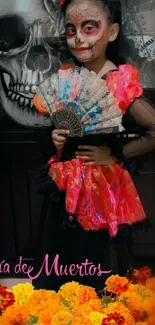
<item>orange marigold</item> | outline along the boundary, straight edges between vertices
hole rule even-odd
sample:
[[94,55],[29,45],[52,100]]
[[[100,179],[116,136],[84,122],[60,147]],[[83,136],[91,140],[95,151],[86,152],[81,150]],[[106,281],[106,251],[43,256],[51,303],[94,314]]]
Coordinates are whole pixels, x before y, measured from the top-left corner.
[[1,315],[1,320],[3,324],[4,325],[25,325],[25,322],[28,321],[29,321],[30,317],[29,318],[30,312],[30,307],[29,307],[25,305],[23,309],[23,306],[21,305],[14,305],[12,306],[7,308],[3,315],[2,317]]
[[73,318],[71,322],[71,325],[92,325],[92,323],[90,319],[86,316],[77,316]]
[[73,314],[76,316],[82,315],[85,316],[89,316],[89,315],[92,311],[101,312],[102,314],[103,310],[101,303],[101,301],[98,297],[97,299],[91,299],[86,303],[82,305],[79,306],[73,310]]
[[147,288],[151,289],[155,291],[155,277],[151,277],[153,278],[149,278],[146,280],[146,284],[145,284]]
[[28,303],[35,306],[39,306],[37,305],[41,303],[39,302],[45,302],[47,303],[50,299],[50,303],[52,299],[54,303],[55,302],[59,303],[60,302],[60,298],[58,294],[54,291],[50,290],[52,291],[48,290],[41,289],[39,290],[35,290],[29,300]]
[[151,315],[155,314],[155,292],[150,290],[150,295],[148,291],[147,293],[148,297],[147,296],[145,300],[144,298],[144,306],[143,304],[144,309],[148,314],[148,315],[152,316]]
[[87,302],[92,299],[96,299],[98,298],[94,288],[82,285],[80,285],[77,291],[77,297],[79,304],[83,304]]
[[111,276],[107,279],[105,283],[106,285],[105,289],[108,291],[113,293],[117,295],[118,296],[123,292],[125,292],[128,288],[129,284],[129,280],[125,277],[121,277],[118,275],[113,275]]
[[129,291],[122,293],[119,297],[119,301],[123,303],[127,308],[129,308],[130,311],[134,311],[135,309],[139,311],[143,311],[143,302],[140,295],[135,292],[127,292]]
[[148,325],[154,325],[155,323],[155,315],[154,315],[150,317],[149,317],[147,321]]

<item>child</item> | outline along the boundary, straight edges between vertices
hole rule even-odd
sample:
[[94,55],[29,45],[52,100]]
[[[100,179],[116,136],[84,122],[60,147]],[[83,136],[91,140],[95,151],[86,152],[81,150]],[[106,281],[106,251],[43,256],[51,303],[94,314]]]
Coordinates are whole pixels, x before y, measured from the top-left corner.
[[[107,87],[117,101],[118,107],[122,112],[122,116],[128,110],[137,122],[146,128],[146,136],[121,147],[118,143],[117,136],[112,134],[92,135],[84,136],[82,145],[77,149],[78,142],[74,139],[64,137],[63,134],[69,134],[69,130],[53,130],[52,139],[58,153],[48,161],[48,175],[43,182],[41,191],[48,199],[49,204],[45,206],[46,212],[40,222],[39,261],[43,259],[45,254],[49,254],[50,267],[55,259],[56,254],[58,254],[57,266],[59,270],[58,274],[53,267],[50,275],[42,274],[35,283],[36,288],[58,289],[61,284],[73,280],[94,287],[98,290],[103,289],[106,277],[119,270],[114,262],[112,245],[113,239],[117,237],[120,231],[124,231],[128,227],[145,220],[145,214],[137,192],[129,174],[120,162],[127,158],[135,157],[155,148],[155,111],[142,97],[143,90],[140,84],[138,71],[132,65],[116,65],[110,60],[111,56],[110,49],[111,44],[117,40],[119,33],[119,23],[117,22],[114,1],[98,0],[70,0],[64,2],[67,45],[71,53],[79,63],[89,70],[92,70],[106,80]],[[34,106],[42,113],[48,113],[41,99],[37,94],[34,99]],[[129,257],[122,247],[122,253],[127,259],[124,263],[124,273],[131,266]],[[64,66],[59,69],[72,68],[69,66]],[[64,271],[60,272],[61,264]]]

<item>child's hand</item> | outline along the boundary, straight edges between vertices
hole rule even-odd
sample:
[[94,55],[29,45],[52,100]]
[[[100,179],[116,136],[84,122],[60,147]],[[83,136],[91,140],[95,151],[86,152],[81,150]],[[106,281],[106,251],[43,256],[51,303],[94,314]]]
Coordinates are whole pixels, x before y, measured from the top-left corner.
[[52,138],[52,140],[54,144],[57,149],[57,150],[61,150],[64,146],[64,143],[65,145],[67,139],[62,135],[68,135],[69,133],[69,131],[68,130],[56,129],[54,130],[53,130],[51,134]]
[[86,150],[84,151],[77,151],[76,154],[76,158],[78,158],[84,161],[84,165],[90,166],[93,165],[102,165],[111,164],[115,162],[115,158],[113,157],[112,157],[110,148],[109,148],[106,146],[102,146],[98,147],[94,146],[79,146],[79,149]]

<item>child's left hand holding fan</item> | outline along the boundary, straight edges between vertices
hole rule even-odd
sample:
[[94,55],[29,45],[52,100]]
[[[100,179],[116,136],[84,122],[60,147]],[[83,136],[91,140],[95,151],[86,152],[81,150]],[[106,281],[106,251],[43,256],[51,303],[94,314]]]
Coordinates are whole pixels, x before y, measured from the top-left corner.
[[[53,130],[51,134],[52,138],[52,140],[54,144],[57,149],[58,150],[64,149],[63,148],[65,144],[67,139],[67,134],[68,136],[70,132],[68,130],[56,129],[54,130]],[[66,136],[66,137],[64,136],[65,134]]]

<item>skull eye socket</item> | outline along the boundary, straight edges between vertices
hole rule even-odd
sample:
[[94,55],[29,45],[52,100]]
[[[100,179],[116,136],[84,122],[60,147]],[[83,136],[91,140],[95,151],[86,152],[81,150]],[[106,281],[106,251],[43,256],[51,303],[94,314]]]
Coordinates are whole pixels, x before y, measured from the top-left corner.
[[13,16],[9,17],[4,17],[0,19],[0,51],[4,52],[8,52],[17,48],[19,48],[23,46],[27,37],[27,34],[25,26],[22,19],[16,16]]

